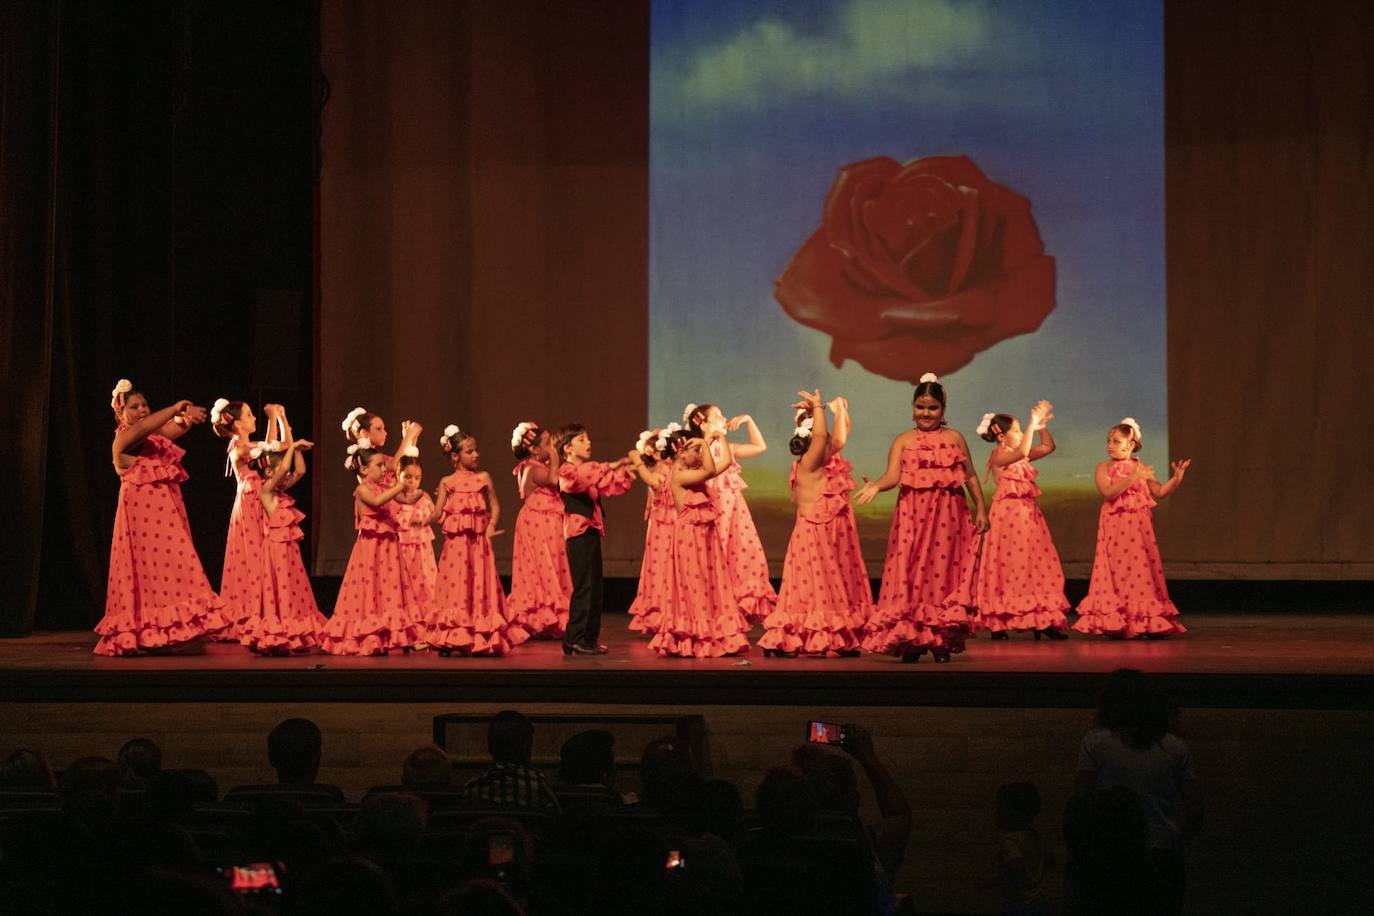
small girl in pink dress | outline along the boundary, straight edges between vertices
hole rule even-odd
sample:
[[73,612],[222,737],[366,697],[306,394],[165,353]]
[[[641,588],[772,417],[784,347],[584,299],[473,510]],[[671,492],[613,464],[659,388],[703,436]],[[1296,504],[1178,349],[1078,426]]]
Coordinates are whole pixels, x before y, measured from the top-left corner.
[[384,482],[387,472],[385,456],[377,450],[350,447],[346,464],[360,479],[354,493],[355,526],[358,536],[348,562],[333,613],[321,637],[321,648],[334,655],[383,655],[396,648],[406,652],[421,646],[419,594],[401,562],[396,517],[392,501],[411,486],[403,476],[388,484]]
[[[722,513],[717,529],[728,561],[730,577],[741,607],[751,622],[761,621],[772,612],[778,597],[770,581],[767,558],[743,493],[747,487],[737,462],[766,452],[767,445],[753,418],[745,413],[727,420],[718,406],[689,404],[684,411],[684,420],[691,435],[711,442],[714,463],[721,471],[707,482]],[[737,430],[742,426],[748,431],[749,443],[732,445],[725,440],[725,433]],[[708,437],[709,432],[721,433],[716,437]]]
[[[671,434],[660,453],[674,462],[669,484],[677,514],[673,525],[671,563],[667,569],[655,569],[653,574],[666,580],[656,588],[665,602],[650,646],[658,655],[688,658],[718,657],[748,651],[748,623],[729,577],[729,568],[717,527],[724,519],[706,482],[725,468],[716,465],[709,442],[680,432]],[[723,432],[711,432],[712,438],[723,438]]]
[[427,641],[443,655],[504,655],[529,637],[525,629],[507,618],[504,592],[496,567],[490,538],[504,533],[497,528],[500,510],[490,473],[478,470],[480,456],[475,438],[450,425],[440,440],[455,469],[440,482],[434,509],[442,521],[444,540],[434,601],[426,623]]
[[399,461],[400,474],[410,485],[408,490],[395,498],[392,504],[396,515],[401,561],[416,592],[419,605],[426,610],[431,606],[437,583],[437,563],[433,546],[434,534],[431,523],[437,517],[433,501],[421,488],[423,470],[418,454],[418,449],[412,446]]
[[998,444],[988,459],[988,474],[996,480],[996,490],[989,514],[990,527],[983,540],[973,601],[979,612],[979,626],[990,630],[993,639],[1008,639],[1010,630],[1031,630],[1036,638],[1065,639],[1065,612],[1070,606],[1064,595],[1064,574],[1049,529],[1036,501],[1040,491],[1035,482],[1038,473],[1031,463],[1052,453],[1056,446],[1046,425],[1053,416],[1051,404],[1042,400],[1034,406],[1024,432],[1015,418],[1006,414],[985,414],[977,432],[986,441]]
[[1187,631],[1176,619],[1178,611],[1168,595],[1165,577],[1153,529],[1151,507],[1177,490],[1192,460],[1171,461],[1172,476],[1161,485],[1151,468],[1132,456],[1141,449],[1141,429],[1134,419],[1127,417],[1107,432],[1107,460],[1096,467],[1095,482],[1105,501],[1101,509],[1089,592],[1077,609],[1080,616],[1073,629],[1090,634],[1105,634],[1120,638],[1146,637],[1161,638]]
[[560,463],[549,432],[530,421],[519,423],[512,433],[512,449],[516,462],[513,472],[523,504],[517,516],[512,556],[511,589],[506,601],[507,616],[535,638],[561,638],[567,627],[572,587],[563,531],[563,504],[558,488],[557,469]]
[[[226,476],[232,474],[236,481],[236,492],[227,534],[219,593],[223,604],[221,614],[231,624],[216,637],[222,640],[238,640],[245,623],[262,615],[261,583],[265,574],[267,522],[258,495],[263,479],[250,465],[246,457],[255,444],[251,438],[256,429],[256,419],[250,405],[242,401],[219,398],[209,412],[210,427],[216,436],[229,440],[226,463]],[[269,436],[276,428],[269,424]]]
[[113,391],[111,405],[118,423],[112,446],[113,463],[121,481],[111,546],[105,614],[94,630],[101,636],[94,649],[96,655],[129,655],[150,649],[165,648],[215,634],[227,625],[220,613],[221,601],[211,587],[194,547],[179,486],[188,476],[180,464],[184,451],[172,442],[206,418],[206,410],[185,399],[153,413],[143,394],[122,378]]
[[[983,494],[962,434],[945,426],[946,391],[935,375],[926,372],[915,389],[912,409],[915,428],[898,435],[891,444],[887,469],[878,480],[867,480],[855,499],[860,506],[869,503],[877,494],[900,484],[900,493],[890,530],[879,598],[865,635],[864,647],[871,651],[896,655],[906,662],[914,662],[928,649],[936,662],[948,662],[952,651],[959,651],[970,628],[967,606],[971,603],[977,532],[986,531],[988,524]],[[977,509],[971,520],[964,488]]]
[[836,417],[833,434],[827,428],[824,405],[818,392],[801,392],[790,449],[797,457],[788,483],[797,507],[796,522],[787,551],[777,609],[763,622],[766,630],[757,642],[767,655],[791,656],[799,654],[818,656],[859,654],[862,632],[872,612],[872,594],[849,497],[856,484],[851,476],[852,465],[840,455],[851,429],[847,400],[837,397],[829,405]]
[[670,483],[674,463],[662,457],[661,450],[667,446],[670,437],[681,429],[677,423],[671,423],[666,427],[643,431],[636,445],[635,453],[638,458],[631,465],[647,488],[645,512],[646,532],[636,595],[629,609],[630,618],[629,629],[651,637],[657,632],[665,602],[662,585],[671,580],[661,572],[671,567],[672,551],[672,527],[677,515]]
[[[305,476],[304,452],[312,448],[312,442],[292,439],[288,427],[283,439],[257,445],[250,452],[249,460],[257,471],[265,477],[258,494],[267,523],[265,574],[261,583],[262,614],[246,622],[240,639],[251,651],[266,655],[283,655],[308,652],[318,644],[328,622],[319,610],[301,557],[299,543],[303,536],[300,524],[305,517],[287,491]],[[285,426],[284,413],[279,421]]]

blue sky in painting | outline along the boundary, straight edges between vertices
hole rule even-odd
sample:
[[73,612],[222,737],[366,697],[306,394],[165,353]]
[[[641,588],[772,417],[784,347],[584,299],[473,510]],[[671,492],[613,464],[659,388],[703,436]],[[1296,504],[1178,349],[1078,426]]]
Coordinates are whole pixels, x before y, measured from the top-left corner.
[[[904,160],[930,155],[966,154],[992,179],[1028,196],[1048,253],[1058,260],[1058,305],[1037,333],[997,343],[947,379],[951,422],[969,435],[985,409],[1021,414],[1039,396],[1055,401],[1061,451],[1041,465],[1043,485],[1089,487],[1107,426],[1129,413],[1145,426],[1147,456],[1159,467],[1166,456],[1162,9],[1148,0],[958,2],[954,0],[652,0],[650,319],[650,421],[666,423],[690,400],[716,400],[729,412],[752,412],[776,447],[746,470],[768,491],[786,471],[791,395],[802,386],[848,395],[857,423],[848,454],[860,470],[879,471],[892,435],[909,425],[910,386],[871,374],[852,362],[837,370],[827,359],[829,337],[794,323],[773,300],[773,282],[818,222],[822,203],[839,166],[878,155]],[[975,443],[975,462],[981,466],[987,447]]]

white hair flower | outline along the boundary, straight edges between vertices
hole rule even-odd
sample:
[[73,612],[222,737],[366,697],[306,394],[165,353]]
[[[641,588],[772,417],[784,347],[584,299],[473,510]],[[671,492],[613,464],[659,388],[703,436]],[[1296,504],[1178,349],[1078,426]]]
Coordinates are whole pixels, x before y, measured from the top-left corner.
[[919,379],[919,383],[923,384],[928,383],[938,383],[939,381],[938,376],[933,373],[927,372],[922,375]]
[[983,415],[981,421],[975,431],[980,437],[984,435],[989,431],[991,422],[995,416],[995,413],[989,412]]
[[813,435],[814,423],[814,418],[808,416],[794,429],[793,436],[803,438],[809,438]]
[[221,397],[214,402],[209,413],[209,419],[212,424],[217,424],[224,410],[229,404],[228,400]]
[[512,448],[519,447],[530,431],[537,426],[533,421],[522,421],[513,429],[511,442]]
[[111,407],[117,407],[122,405],[126,395],[133,390],[133,383],[127,379],[120,379],[112,390],[111,397]]
[[357,455],[361,448],[366,448],[359,443],[353,443],[347,449],[347,456],[344,463],[345,469],[361,471],[361,468],[357,466]]
[[690,422],[690,415],[697,410],[698,406],[696,403],[689,403],[684,409],[682,418],[682,422],[685,424]]
[[651,438],[654,438],[654,431],[650,430],[643,430],[636,441],[635,450],[641,453],[643,453],[647,447]]
[[656,452],[661,455],[666,451],[669,443],[669,435],[666,429],[656,438],[654,445]]
[[1121,420],[1119,425],[1127,426],[1131,428],[1137,440],[1143,443],[1143,438],[1140,425],[1133,417],[1126,417]]
[[356,440],[356,444],[359,449],[371,449],[374,447],[370,437],[365,434],[360,434]]
[[445,428],[439,440],[442,447],[446,452],[452,451],[453,442],[453,438],[461,433],[461,429],[455,424],[448,424]]
[[414,458],[418,458],[420,454],[418,447],[414,445],[410,445],[405,448],[403,452],[403,457]]
[[675,422],[670,422],[664,429],[664,433],[674,433],[683,431],[683,426]]
[[356,407],[347,414],[341,424],[341,428],[349,438],[356,438],[355,431],[358,419],[362,414],[366,413],[366,409],[362,407]]

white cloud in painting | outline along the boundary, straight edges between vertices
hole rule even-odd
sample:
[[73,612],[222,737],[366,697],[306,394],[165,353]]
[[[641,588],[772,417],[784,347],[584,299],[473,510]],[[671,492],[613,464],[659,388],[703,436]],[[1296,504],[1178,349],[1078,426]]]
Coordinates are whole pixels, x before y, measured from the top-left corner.
[[920,93],[929,100],[955,101],[960,94],[957,87],[938,79],[939,72],[989,68],[987,50],[995,45],[1004,56],[1008,47],[1007,22],[980,3],[951,0],[849,0],[819,32],[805,32],[778,18],[762,18],[720,42],[695,50],[690,59],[682,62],[675,100],[661,100],[692,109],[752,109],[784,103],[789,97],[820,94],[852,97],[875,94],[906,94],[912,87],[903,79],[919,73],[926,82]]

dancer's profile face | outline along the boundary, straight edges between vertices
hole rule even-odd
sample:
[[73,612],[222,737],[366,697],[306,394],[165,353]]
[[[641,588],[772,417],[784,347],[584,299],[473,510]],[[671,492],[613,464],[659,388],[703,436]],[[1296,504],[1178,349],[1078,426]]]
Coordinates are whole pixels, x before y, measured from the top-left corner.
[[401,473],[403,478],[410,484],[413,489],[419,489],[422,479],[422,469],[420,465],[416,464],[410,464],[405,467]]
[[237,421],[238,433],[244,436],[249,436],[257,430],[256,418],[250,406],[246,402],[242,407]]
[[1015,449],[1020,446],[1022,440],[1023,432],[1019,424],[1019,421],[1013,420],[1011,426],[1002,434],[1001,439],[1002,443],[1009,449]]
[[387,433],[383,419],[379,416],[374,418],[365,431],[366,434],[371,443],[373,448],[380,448],[386,444]]
[[680,453],[681,462],[684,467],[693,469],[698,468],[702,465],[703,460],[702,455],[702,450],[700,441],[693,441],[691,444],[685,445]]
[[1132,457],[1134,440],[1113,429],[1107,435],[1107,453],[1113,460],[1124,460]]
[[581,460],[590,460],[592,443],[588,434],[584,431],[576,435],[569,443],[565,449],[569,457],[575,457]]
[[912,410],[913,420],[918,429],[928,431],[940,428],[944,418],[944,407],[939,401],[929,394],[923,394],[914,400]]
[[707,412],[704,425],[707,429],[716,430],[724,430],[726,425],[726,419],[723,413],[719,407],[711,406]]

